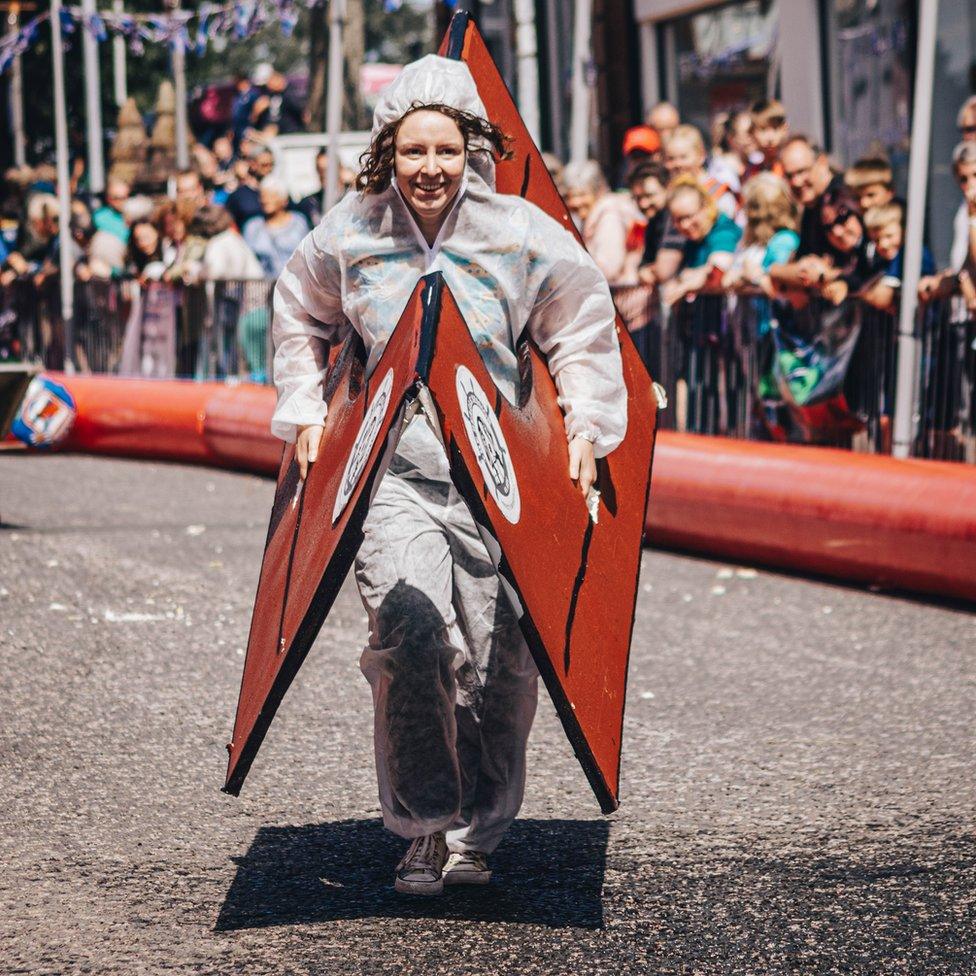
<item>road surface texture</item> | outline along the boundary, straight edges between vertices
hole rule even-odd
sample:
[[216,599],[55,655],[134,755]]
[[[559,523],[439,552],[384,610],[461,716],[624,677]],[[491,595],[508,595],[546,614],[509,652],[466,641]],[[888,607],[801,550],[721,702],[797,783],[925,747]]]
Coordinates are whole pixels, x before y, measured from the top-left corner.
[[976,866],[974,860],[976,645],[973,614],[966,609],[653,551],[645,553],[629,686],[621,810],[603,819],[546,699],[530,743],[530,778],[522,817],[494,859],[495,877],[489,890],[449,890],[441,900],[411,900],[392,893],[392,870],[403,845],[379,824],[371,746],[371,695],[357,668],[365,618],[350,580],[278,715],[239,800],[220,793],[273,484],[268,479],[180,466],[77,457],[31,457],[0,455],[0,688],[0,969],[5,973],[486,974],[969,974],[976,973]]

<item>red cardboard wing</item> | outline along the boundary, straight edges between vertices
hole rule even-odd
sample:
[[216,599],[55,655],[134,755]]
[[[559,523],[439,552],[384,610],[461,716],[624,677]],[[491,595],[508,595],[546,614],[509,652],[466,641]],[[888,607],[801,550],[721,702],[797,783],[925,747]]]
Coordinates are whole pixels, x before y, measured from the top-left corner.
[[237,795],[282,698],[308,652],[357,553],[362,537],[362,527],[374,487],[378,486],[395,447],[406,400],[431,354],[421,337],[432,334],[440,291],[440,279],[426,278],[419,282],[371,376],[364,376],[365,359],[361,339],[353,334],[331,367],[326,382],[327,416],[317,464],[313,464],[303,487],[292,447],[284,450],[252,619],[224,791]]
[[[453,301],[444,300],[429,381],[449,448],[453,477],[479,523],[495,541],[499,572],[510,584],[522,608],[521,626],[570,740],[604,812],[617,808],[624,700],[655,432],[656,406],[651,380],[619,316],[616,321],[628,398],[628,428],[624,443],[598,464],[601,499],[597,525],[590,522],[582,498],[568,479],[568,453],[562,415],[544,358],[531,344],[524,352],[526,368],[519,406],[510,405],[492,385]],[[513,159],[496,164],[497,191],[523,196],[576,233],[573,222],[470,15],[461,12],[455,16],[439,53],[467,62],[491,120],[512,138]],[[490,436],[491,418],[482,416],[486,397],[505,443],[503,448]],[[500,491],[510,473],[519,503],[517,507]],[[502,480],[493,486],[491,473]]]
[[569,738],[604,812],[617,808],[624,703],[654,431],[654,409],[632,392],[647,383],[646,372],[626,371],[631,411],[628,436],[620,447],[598,462],[599,520],[593,523],[581,494],[569,479],[567,439],[554,385],[543,356],[528,342],[520,349],[521,377],[519,404],[510,404],[494,385],[452,297],[445,289],[428,381],[448,451],[452,477],[473,514],[520,617],[521,627]]

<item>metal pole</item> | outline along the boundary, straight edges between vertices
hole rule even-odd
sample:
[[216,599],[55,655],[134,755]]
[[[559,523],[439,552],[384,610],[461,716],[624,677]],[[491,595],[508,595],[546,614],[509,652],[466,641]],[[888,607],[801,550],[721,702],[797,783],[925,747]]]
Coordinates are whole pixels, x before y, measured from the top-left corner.
[[[113,65],[114,99],[117,106],[121,107],[127,99],[126,54],[126,45],[125,38],[120,34],[116,34],[113,38],[112,44],[113,50]],[[123,0],[113,0],[113,10],[120,14],[124,11]]]
[[341,129],[343,101],[343,35],[346,13],[346,0],[331,0],[329,18],[329,57],[326,99],[326,122],[328,141],[326,183],[324,190],[323,213],[327,212],[339,200],[339,137]]
[[587,76],[592,56],[591,50],[592,0],[576,0],[575,7],[573,42],[572,104],[570,132],[570,160],[576,163],[584,162],[589,157],[589,140],[591,116],[591,95]]
[[103,194],[105,187],[105,178],[101,108],[101,90],[98,42],[88,29],[89,18],[96,13],[95,0],[82,0],[83,23],[82,42],[85,84],[87,133],[88,181],[90,191],[95,194]]
[[915,399],[918,351],[915,329],[918,281],[920,277],[928,181],[934,70],[938,20],[938,0],[921,0],[919,5],[918,38],[907,199],[906,233],[900,305],[895,406],[893,429],[893,455],[902,458],[909,456],[915,433]]
[[[172,70],[174,74],[176,143],[176,163],[178,168],[182,170],[189,168],[187,93],[185,65],[185,49],[181,30],[174,38],[172,45]],[[180,0],[176,0],[169,5],[174,12],[179,10]]]
[[73,250],[70,228],[71,208],[71,193],[69,180],[68,137],[66,108],[62,34],[60,17],[62,8],[61,0],[51,0],[50,14],[54,96],[57,187],[59,210],[59,250],[61,309],[64,326],[64,371],[70,373],[74,370],[73,357],[74,336],[73,323]]
[[516,45],[518,72],[518,101],[519,111],[529,133],[536,145],[540,145],[540,121],[538,55],[538,38],[535,17],[535,0],[515,0],[516,38]]
[[[12,60],[9,93],[9,108],[14,147],[14,162],[17,167],[22,167],[26,165],[26,144],[24,130],[23,96],[21,59],[19,54]],[[7,21],[11,35],[16,34],[19,28],[19,4],[15,3],[10,6]]]

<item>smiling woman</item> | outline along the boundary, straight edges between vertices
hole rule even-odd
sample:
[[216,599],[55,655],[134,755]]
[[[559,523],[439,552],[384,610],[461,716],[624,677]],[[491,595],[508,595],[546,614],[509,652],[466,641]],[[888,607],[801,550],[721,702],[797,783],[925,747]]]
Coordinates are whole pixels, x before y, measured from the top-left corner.
[[[271,429],[295,445],[302,478],[317,456],[327,408],[322,391],[329,344],[344,340],[351,326],[362,338],[372,373],[417,282],[424,274],[440,272],[455,299],[492,380],[503,397],[516,401],[519,381],[517,342],[525,332],[545,355],[565,414],[567,476],[586,497],[596,477],[595,459],[617,448],[626,430],[628,404],[607,281],[580,245],[563,227],[526,199],[495,192],[494,161],[507,153],[504,133],[490,123],[467,65],[432,55],[406,67],[376,107],[371,148],[364,158],[358,193],[347,195],[300,244],[278,281],[274,303],[275,377],[280,396]],[[491,876],[487,860],[518,812],[524,790],[526,743],[536,707],[538,673],[485,545],[453,482],[443,447],[422,409],[407,424],[365,520],[355,573],[371,631],[359,665],[373,689],[376,768],[385,825],[412,842],[395,875],[397,891],[436,894],[447,884],[485,884]],[[517,473],[502,464],[487,471],[511,521],[519,518],[519,498],[547,486],[517,484]],[[459,372],[459,386],[492,446],[494,413]]]

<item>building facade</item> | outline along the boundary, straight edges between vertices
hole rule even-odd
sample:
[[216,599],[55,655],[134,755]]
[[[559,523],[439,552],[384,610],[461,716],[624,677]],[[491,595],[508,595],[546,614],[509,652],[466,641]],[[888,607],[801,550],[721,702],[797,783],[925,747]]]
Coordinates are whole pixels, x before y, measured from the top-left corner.
[[[707,132],[709,121],[717,112],[737,108],[758,97],[779,97],[787,108],[792,130],[806,132],[824,145],[841,168],[863,155],[885,154],[893,164],[900,193],[906,191],[917,39],[918,0],[633,0],[634,21],[640,38],[640,88],[644,107],[664,98],[677,103],[683,116]],[[946,261],[951,239],[951,218],[960,198],[951,173],[951,151],[959,137],[955,122],[959,107],[976,88],[976,4],[971,0],[940,0],[934,97],[930,107],[932,130],[928,219],[928,237],[939,261]]]

